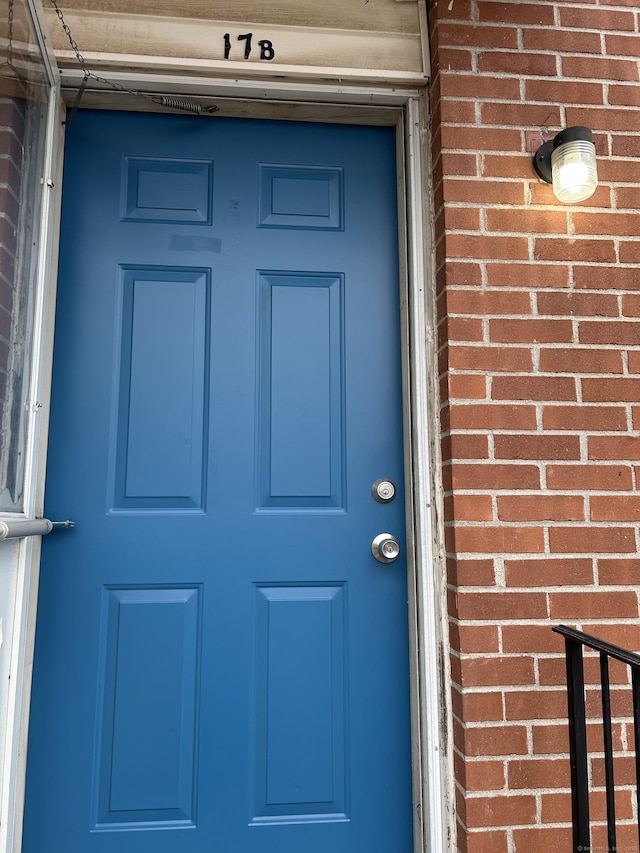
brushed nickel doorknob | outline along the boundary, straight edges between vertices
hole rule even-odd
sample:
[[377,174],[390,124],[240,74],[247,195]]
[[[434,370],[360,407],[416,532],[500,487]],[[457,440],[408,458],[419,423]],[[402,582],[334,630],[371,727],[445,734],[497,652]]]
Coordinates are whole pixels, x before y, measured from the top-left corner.
[[399,556],[400,550],[400,545],[397,539],[392,535],[388,533],[381,533],[376,536],[373,541],[371,547],[372,553],[376,560],[382,563],[389,563],[394,561]]

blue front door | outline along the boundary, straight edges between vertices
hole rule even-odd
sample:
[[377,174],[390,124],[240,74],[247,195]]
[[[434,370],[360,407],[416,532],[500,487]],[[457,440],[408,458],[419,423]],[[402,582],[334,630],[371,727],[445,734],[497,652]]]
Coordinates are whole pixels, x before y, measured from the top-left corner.
[[[411,853],[412,847],[406,556],[404,529],[395,147],[392,129],[249,121],[219,118],[80,112],[68,129],[46,513],[77,522],[74,530],[49,536],[43,544],[28,766],[24,853]],[[371,542],[378,533],[391,532],[401,543],[400,557],[386,565],[373,558]],[[397,486],[394,501],[375,501],[371,484],[385,477]]]

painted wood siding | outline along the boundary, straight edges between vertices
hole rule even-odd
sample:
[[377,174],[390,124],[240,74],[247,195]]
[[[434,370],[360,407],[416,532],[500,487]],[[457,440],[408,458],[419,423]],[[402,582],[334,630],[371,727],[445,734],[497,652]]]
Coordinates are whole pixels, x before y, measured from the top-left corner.
[[[340,78],[342,70],[386,72],[396,82],[414,85],[426,77],[428,64],[425,59],[425,11],[419,2],[397,2],[393,0],[330,0],[322,4],[284,0],[225,2],[214,5],[198,0],[182,3],[177,0],[140,0],[133,15],[129,1],[117,0],[97,3],[93,0],[71,0],[64,5],[65,17],[80,48],[90,67],[128,68],[146,59],[150,67],[171,67],[173,71],[223,74],[254,73],[296,76],[296,72],[311,67],[327,69],[330,76]],[[60,64],[68,67],[76,62],[65,35],[52,10],[48,10],[50,29]],[[246,41],[237,38],[252,32],[252,51],[245,60]],[[231,45],[225,59],[225,33]]]

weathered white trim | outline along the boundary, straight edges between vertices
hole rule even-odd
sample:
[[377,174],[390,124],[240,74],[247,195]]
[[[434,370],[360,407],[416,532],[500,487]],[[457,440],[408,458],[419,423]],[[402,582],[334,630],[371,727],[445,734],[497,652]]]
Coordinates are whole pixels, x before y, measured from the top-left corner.
[[425,811],[423,777],[423,735],[421,722],[420,661],[419,609],[416,578],[417,568],[415,545],[415,498],[413,484],[413,444],[412,437],[410,344],[411,338],[409,249],[409,219],[407,203],[407,147],[406,118],[403,114],[396,127],[397,195],[398,218],[401,344],[405,497],[407,556],[407,583],[409,646],[409,673],[411,732],[413,825],[414,853],[422,853],[424,846],[424,817]]
[[431,73],[431,54],[429,32],[429,21],[427,13],[427,3],[423,2],[419,2],[418,9],[420,33],[421,51],[424,72],[426,79],[430,79]]
[[[84,56],[88,67],[102,75],[104,71],[125,67],[143,72],[155,71],[166,74],[197,75],[204,77],[210,74],[228,80],[245,79],[263,79],[265,74],[264,68],[251,63],[145,56],[131,54],[95,53],[88,51]],[[425,84],[427,77],[421,72],[386,70],[378,72],[370,69],[360,69],[343,66],[327,68],[323,66],[302,66],[282,64],[273,72],[293,80],[351,80],[366,83],[381,84],[385,82],[399,86],[420,86]],[[60,50],[57,54],[60,62],[76,64],[75,55],[69,51]]]
[[11,540],[0,545],[5,550],[2,557],[15,566],[14,609],[13,624],[5,626],[5,632],[11,632],[9,650],[10,658],[10,679],[6,696],[7,704],[4,771],[2,782],[2,796],[0,816],[0,851],[8,853],[19,853],[21,848],[22,822],[24,800],[29,701],[31,682],[40,555],[40,537],[30,537],[20,540]]
[[53,43],[50,37],[48,30],[45,13],[40,0],[25,0],[31,14],[34,24],[36,34],[44,63],[49,84],[54,87],[58,84],[58,78],[59,74],[54,52]]
[[[113,71],[108,76],[132,88],[154,91],[181,92],[207,98],[239,96],[257,102],[267,99],[277,104],[296,102],[317,108],[315,120],[331,120],[331,104],[352,104],[354,116],[377,105],[405,109],[397,113],[404,157],[398,157],[401,181],[401,240],[408,249],[401,273],[403,311],[405,425],[408,466],[408,524],[410,552],[411,672],[412,719],[415,792],[415,853],[437,853],[451,849],[453,833],[452,802],[453,777],[447,725],[448,681],[448,637],[442,599],[444,593],[441,532],[437,526],[433,500],[440,500],[433,487],[438,472],[436,384],[433,360],[435,355],[431,259],[432,253],[425,90],[384,86],[377,88],[315,82],[275,81],[271,79],[234,81]],[[22,666],[21,689],[16,688],[15,737],[12,762],[13,794],[12,840],[0,845],[0,853],[20,853],[21,813],[24,792],[25,752],[33,639],[35,631],[36,569],[32,568],[25,575],[20,617],[23,627],[15,656],[17,666]],[[24,541],[24,564],[34,568],[37,563],[39,542]],[[74,86],[82,77],[76,69],[64,71],[63,82]]]
[[[385,77],[381,83],[364,89],[362,83],[347,73],[342,82],[281,80],[273,78],[250,78],[246,76],[232,79],[202,72],[196,76],[167,72],[150,73],[146,70],[134,71],[122,71],[121,57],[114,57],[114,62],[118,60],[118,68],[100,67],[99,72],[104,79],[126,88],[151,93],[172,93],[209,98],[224,97],[229,98],[308,103],[330,103],[359,105],[363,107],[374,106],[388,106],[403,107],[409,97],[418,97],[424,89],[425,80],[421,77],[410,85],[399,85]],[[76,92],[84,77],[81,67],[75,66],[60,70],[62,87]],[[101,89],[105,95],[113,97],[117,95],[108,87],[91,79],[89,85],[89,90]],[[318,68],[318,75],[326,77],[326,70]],[[87,59],[89,69],[94,70],[91,64]]]
[[407,104],[406,130],[409,294],[408,299],[409,336],[408,369],[410,416],[411,468],[409,474],[412,483],[414,575],[416,601],[418,677],[417,692],[424,835],[423,848],[416,846],[416,852],[451,850],[455,827],[453,816],[453,769],[449,707],[449,682],[445,571],[442,531],[438,529],[438,519],[442,514],[436,512],[436,503],[440,501],[438,472],[440,459],[438,437],[438,392],[434,364],[436,349],[435,297],[433,283],[433,250],[430,188],[427,180],[429,159],[426,104],[411,98]]

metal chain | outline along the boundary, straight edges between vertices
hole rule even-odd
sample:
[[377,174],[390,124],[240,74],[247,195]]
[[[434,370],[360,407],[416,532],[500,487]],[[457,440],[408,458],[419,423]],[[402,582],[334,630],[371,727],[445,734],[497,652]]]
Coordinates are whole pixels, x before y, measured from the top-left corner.
[[8,55],[6,64],[13,69],[13,35],[14,13],[14,0],[9,0],[8,9]]
[[7,58],[0,63],[0,68],[7,68],[13,75],[16,81],[24,87],[27,88],[29,84],[27,77],[24,72],[20,68],[20,64],[16,65],[14,62],[14,32],[15,10],[14,0],[9,0],[8,4],[7,25]]
[[8,66],[18,77],[17,71],[13,63],[13,35],[14,13],[14,0],[9,0],[8,6],[7,27],[7,58],[0,63],[0,67]]
[[[88,69],[84,58],[75,40],[59,6],[57,0],[50,0],[55,10],[57,16],[84,75],[84,80],[79,91],[80,97],[87,83],[90,78],[115,90],[144,98],[153,103],[167,108],[186,111],[198,115],[204,112],[211,114],[216,112],[220,109],[214,105],[204,107],[197,102],[172,96],[153,96],[141,91],[131,89],[111,80],[99,76]],[[79,100],[78,97],[72,109],[72,117],[77,108]],[[10,0],[10,9],[14,1]]]
[[80,65],[86,78],[92,76],[88,69],[87,69],[85,61],[73,36],[69,27],[66,22],[62,11],[58,5],[57,0],[50,0],[55,10],[56,14]]

